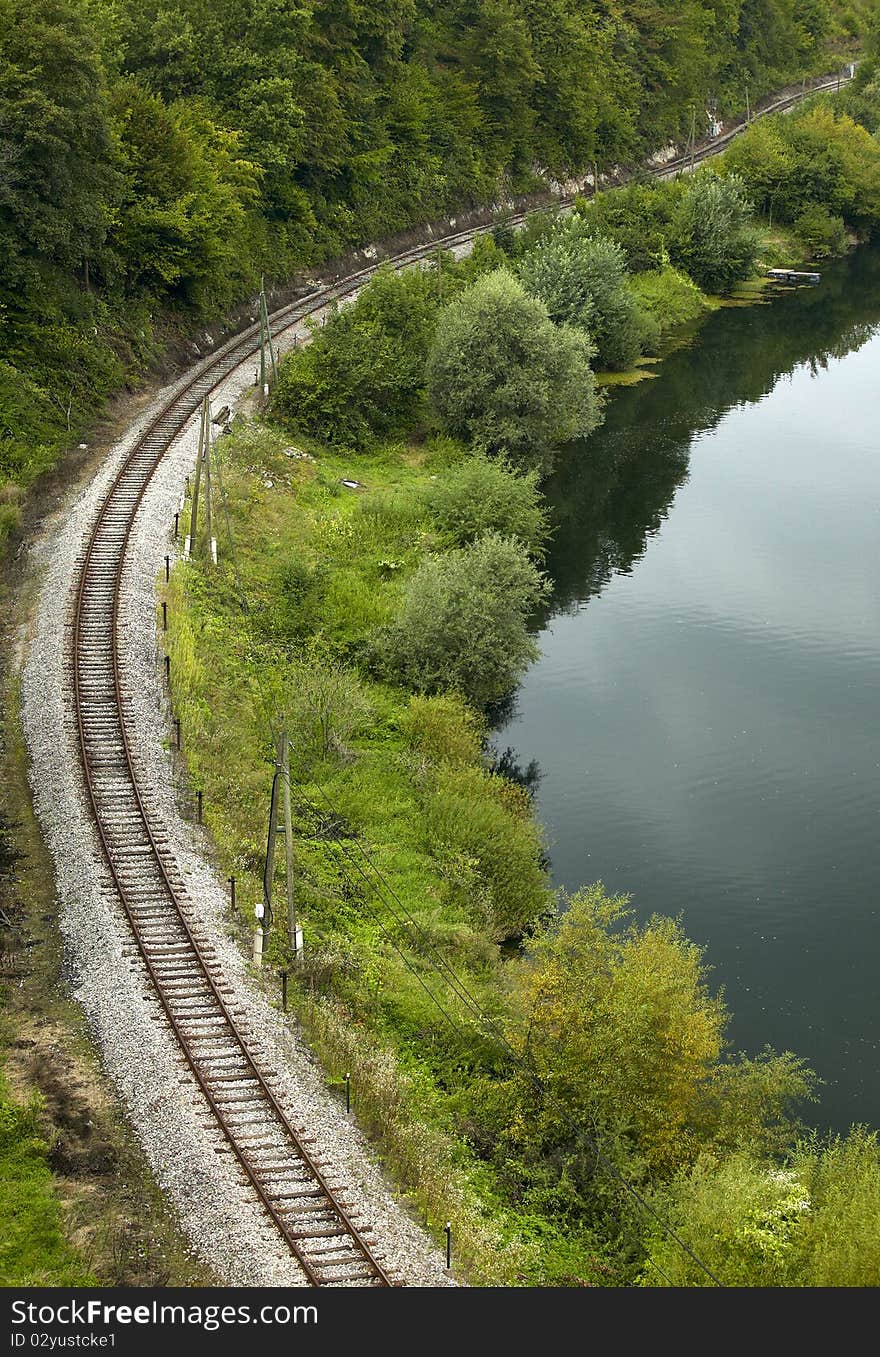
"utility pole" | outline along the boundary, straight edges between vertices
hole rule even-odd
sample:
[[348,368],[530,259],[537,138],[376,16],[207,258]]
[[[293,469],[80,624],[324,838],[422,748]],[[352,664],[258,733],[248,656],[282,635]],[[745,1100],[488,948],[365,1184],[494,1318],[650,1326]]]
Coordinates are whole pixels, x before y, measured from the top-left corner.
[[297,926],[295,910],[292,819],[291,807],[289,742],[286,729],[282,729],[278,741],[270,804],[266,854],[263,877],[263,899],[256,911],[258,923],[254,941],[254,961],[260,965],[269,938],[273,917],[273,892],[280,791],[284,817],[286,886],[289,938],[295,964],[302,957],[303,943],[302,929]]
[[303,938],[302,929],[297,926],[295,905],[292,818],[290,768],[290,743],[286,728],[282,730],[280,745],[280,760],[283,785],[283,804],[285,839],[286,888],[289,939],[295,965],[302,955]]
[[745,87],[746,105],[746,124],[749,125],[751,120],[749,96],[749,88],[747,82]]
[[195,471],[190,519],[190,530],[185,540],[184,549],[184,558],[188,559],[196,550],[198,523],[198,513],[201,479],[204,471],[206,509],[205,513],[207,545],[213,562],[217,564],[217,545],[212,530],[212,496],[211,461],[212,439],[210,401],[206,395],[202,403],[200,414],[199,445]]
[[690,145],[690,170],[692,173],[694,166],[695,142],[695,129],[696,111],[695,104],[691,104],[691,122]]
[[[264,278],[261,274],[261,285],[259,301],[260,311],[260,383],[261,391],[264,397],[268,396],[270,387],[270,380],[273,385],[277,377],[277,363],[273,344],[265,291]],[[269,359],[268,366],[266,360],[267,352]]]

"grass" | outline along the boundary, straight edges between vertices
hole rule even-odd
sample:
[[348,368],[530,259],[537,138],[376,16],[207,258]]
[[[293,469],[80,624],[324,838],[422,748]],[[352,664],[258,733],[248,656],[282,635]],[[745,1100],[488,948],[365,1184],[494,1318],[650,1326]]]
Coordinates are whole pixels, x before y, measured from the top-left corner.
[[3,1232],[0,1238],[0,1286],[87,1286],[96,1284],[79,1251],[73,1248],[65,1234],[62,1211],[48,1163],[48,1146],[42,1135],[39,1102],[35,1099],[24,1105],[12,1098],[4,1081],[0,1077],[0,1218],[3,1222]]
[[[222,539],[217,569],[203,560],[177,565],[166,587],[175,710],[182,722],[189,782],[204,788],[206,815],[225,875],[236,875],[238,914],[233,926],[246,947],[261,886],[274,733],[283,714],[292,733],[296,896],[306,940],[306,957],[292,992],[298,1016],[334,1081],[350,1070],[359,1112],[421,1216],[439,1231],[453,1220],[460,1263],[472,1281],[508,1284],[538,1268],[532,1243],[460,1135],[449,1098],[464,1071],[497,1059],[447,986],[432,971],[412,936],[359,875],[367,853],[404,908],[490,1012],[502,1011],[503,951],[487,922],[490,901],[505,889],[504,864],[487,841],[486,826],[522,859],[534,915],[551,902],[539,861],[540,838],[524,795],[483,766],[477,720],[456,698],[418,698],[371,675],[365,657],[371,631],[391,617],[404,580],[426,553],[443,545],[423,503],[431,481],[462,453],[445,441],[416,448],[392,445],[354,457],[291,441],[273,429],[251,423],[222,441],[223,476],[237,556]],[[290,965],[280,852],[275,920],[267,961],[271,969]],[[234,594],[236,570],[251,602],[250,616],[243,614]],[[451,1031],[425,986],[454,1014],[458,1027]]]

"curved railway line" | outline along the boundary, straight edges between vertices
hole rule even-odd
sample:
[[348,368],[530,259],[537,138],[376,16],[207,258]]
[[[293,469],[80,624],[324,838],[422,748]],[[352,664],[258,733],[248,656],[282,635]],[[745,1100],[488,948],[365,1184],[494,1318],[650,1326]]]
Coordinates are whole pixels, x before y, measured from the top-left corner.
[[[69,665],[76,727],[87,799],[107,868],[162,1013],[200,1089],[207,1110],[263,1208],[312,1285],[396,1285],[382,1261],[380,1246],[328,1178],[329,1172],[305,1130],[294,1126],[273,1089],[273,1080],[236,1021],[222,975],[188,905],[186,887],[162,829],[148,808],[131,753],[134,716],[122,673],[118,632],[121,588],[126,551],[142,498],[160,461],[197,412],[202,400],[258,351],[259,327],[253,325],[195,368],[188,382],[174,393],[137,440],[105,496],[78,564]],[[276,338],[327,305],[356,291],[375,269],[375,264],[272,314],[271,327]],[[464,244],[489,227],[475,227],[407,251],[392,260],[398,266],[427,257],[438,248]],[[718,152],[740,129],[733,129],[710,145],[658,168],[657,177],[665,177]],[[790,107],[802,94],[782,98],[764,112]]]

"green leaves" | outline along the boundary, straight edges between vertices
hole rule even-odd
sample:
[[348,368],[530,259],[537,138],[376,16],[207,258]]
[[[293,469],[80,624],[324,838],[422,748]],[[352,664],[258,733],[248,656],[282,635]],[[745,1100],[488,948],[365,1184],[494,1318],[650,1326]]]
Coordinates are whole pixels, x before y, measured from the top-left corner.
[[505,452],[515,464],[539,468],[545,466],[553,448],[573,438],[586,436],[599,422],[600,408],[590,364],[593,347],[585,334],[569,326],[554,326],[542,302],[527,295],[520,282],[502,269],[485,276],[450,304],[442,313],[428,361],[428,395],[446,429],[493,453]]
[[693,175],[676,214],[670,248],[672,262],[685,270],[699,287],[708,292],[726,292],[752,273],[757,256],[757,239],[752,222],[752,207],[745,183],[734,173],[722,179],[711,169]]
[[421,409],[425,364],[437,312],[436,284],[421,269],[397,273],[389,268],[381,270],[353,302],[333,313],[325,327],[315,329],[311,343],[283,361],[271,408],[290,424],[334,444],[359,448],[416,422]]
[[538,652],[526,626],[532,612],[550,588],[519,543],[488,532],[466,547],[426,558],[406,583],[398,612],[391,626],[378,633],[375,646],[378,667],[396,680],[426,694],[456,689],[478,707],[503,698]]

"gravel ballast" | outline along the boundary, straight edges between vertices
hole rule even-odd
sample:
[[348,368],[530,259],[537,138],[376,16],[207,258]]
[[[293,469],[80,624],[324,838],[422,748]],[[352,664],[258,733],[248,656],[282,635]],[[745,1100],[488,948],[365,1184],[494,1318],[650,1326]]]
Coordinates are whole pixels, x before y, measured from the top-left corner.
[[[218,1152],[223,1142],[172,1034],[160,1017],[88,812],[73,712],[69,651],[77,566],[101,501],[138,435],[158,408],[187,378],[165,388],[108,455],[98,474],[52,517],[31,547],[31,561],[41,574],[41,588],[22,673],[22,718],[30,756],[34,802],[56,866],[59,920],[65,943],[65,976],[100,1045],[106,1069],[118,1089],[159,1184],[168,1195],[196,1252],[227,1285],[305,1285],[303,1274],[229,1155]],[[169,552],[174,553],[169,531],[198,448],[195,416],[162,460],[143,499],[128,546],[122,585],[119,637],[127,725],[139,786],[148,790],[147,813],[164,835],[187,886],[186,909],[215,953],[237,1020],[260,1039],[252,1043],[262,1064],[277,1072],[272,1086],[292,1121],[314,1138],[334,1188],[341,1188],[360,1225],[370,1225],[377,1255],[393,1276],[411,1285],[450,1285],[443,1255],[395,1197],[360,1130],[327,1092],[319,1066],[297,1033],[260,992],[239,949],[229,935],[227,891],[209,862],[204,832],[181,817],[176,804],[172,758],[167,748],[169,718],[157,648],[155,581]],[[214,408],[235,404],[252,391],[254,361],[250,358],[212,396]],[[293,343],[292,329],[280,347]]]

